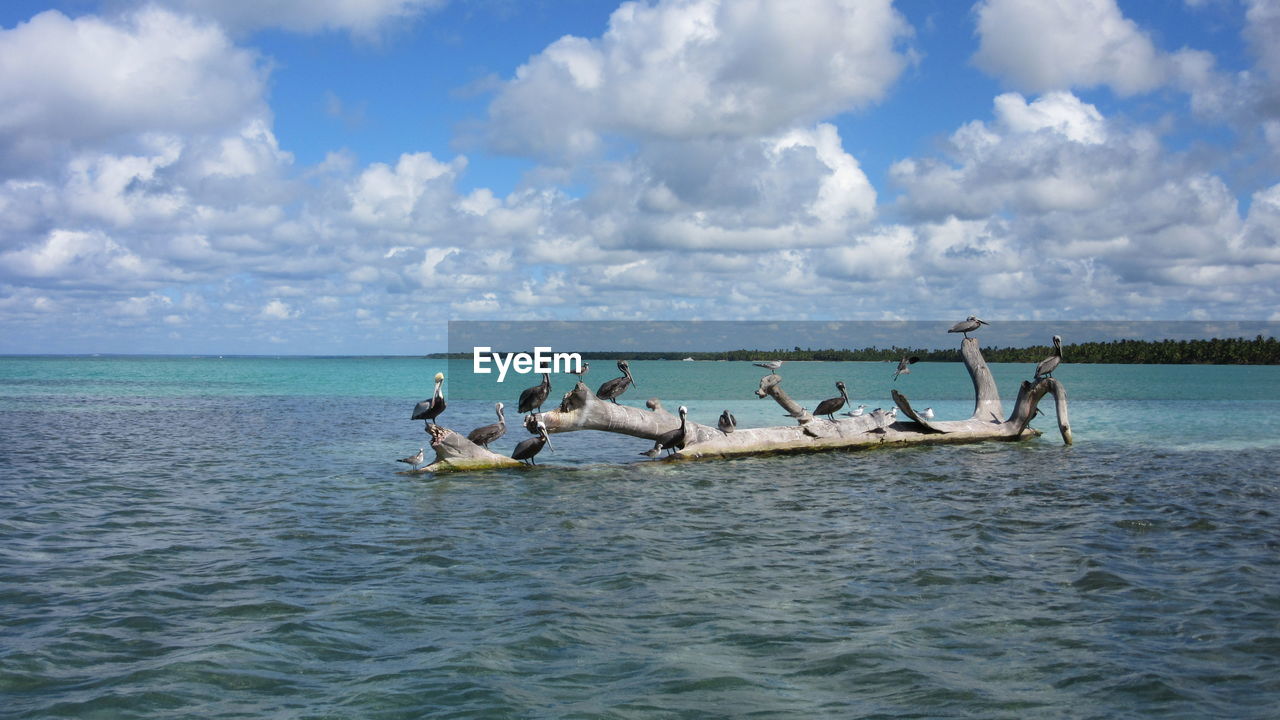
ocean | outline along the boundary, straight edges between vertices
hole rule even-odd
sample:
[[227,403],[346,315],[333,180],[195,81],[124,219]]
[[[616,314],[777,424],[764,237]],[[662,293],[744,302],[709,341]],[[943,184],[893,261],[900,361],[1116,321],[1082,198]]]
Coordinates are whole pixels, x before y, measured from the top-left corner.
[[[408,418],[438,370],[447,372],[449,405],[439,422],[462,432],[494,421],[492,402],[513,405],[534,376],[511,377],[501,386],[470,381],[465,365],[418,358],[180,357],[2,357],[0,369],[0,715],[8,718],[979,718],[1274,717],[1280,686],[1280,367],[1063,365],[1056,374],[1068,390],[1075,445],[1063,446],[1047,402],[1038,439],[680,463],[649,462],[646,441],[594,432],[556,435],[535,469],[409,477],[397,460],[428,444],[422,423]],[[845,381],[855,404],[889,407],[892,387],[945,420],[968,416],[973,391],[962,364],[920,363],[896,382],[887,363],[789,363],[781,370],[787,392],[809,408]],[[636,406],[655,396],[708,425],[730,408],[742,427],[787,423],[777,405],[752,395],[763,372],[746,363],[632,362],[636,382],[620,400]],[[991,365],[1008,407],[1031,365]],[[507,454],[527,433],[514,422],[492,449]],[[592,388],[618,373],[600,361],[586,378]],[[570,385],[567,376],[555,376],[549,409]]]

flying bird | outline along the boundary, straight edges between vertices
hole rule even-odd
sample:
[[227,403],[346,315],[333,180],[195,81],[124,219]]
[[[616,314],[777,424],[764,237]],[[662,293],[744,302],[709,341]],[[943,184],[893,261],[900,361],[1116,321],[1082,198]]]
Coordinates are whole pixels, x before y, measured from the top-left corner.
[[962,332],[967,339],[967,333],[976,330],[982,325],[988,325],[990,324],[974,316],[970,316],[965,320],[957,323],[950,328],[947,332],[951,333]]
[[543,380],[539,385],[525,389],[519,397],[518,408],[518,413],[526,413],[534,411],[535,409],[540,410],[542,405],[545,401],[549,394],[551,386],[550,384],[549,373],[543,373]]
[[904,356],[899,362],[896,370],[892,379],[896,382],[896,380],[900,374],[909,374],[910,372],[909,365],[917,362],[921,359],[917,356],[907,357]]
[[444,378],[444,373],[437,372],[434,379],[435,383],[433,397],[419,402],[415,407],[411,416],[412,420],[423,419],[429,426],[446,408],[446,402],[441,389]]
[[420,450],[414,455],[404,458],[399,459],[396,461],[403,463],[410,464],[414,470],[417,470],[424,460],[424,448],[420,448]]
[[536,465],[533,459],[545,446],[550,445],[549,436],[544,422],[539,417],[536,422],[536,436],[522,441],[516,445],[511,457],[516,460],[527,461],[529,465]]
[[1058,367],[1062,360],[1062,340],[1060,336],[1054,335],[1052,340],[1054,348],[1053,354],[1040,362],[1036,367],[1034,380],[1038,381],[1044,377],[1051,377],[1054,370]]
[[846,391],[846,385],[841,381],[837,381],[835,385],[841,395],[839,397],[831,398],[821,401],[813,412],[814,416],[827,415],[830,420],[834,421],[833,414],[844,406],[849,400]]
[[497,423],[479,427],[471,431],[466,438],[470,441],[487,449],[489,444],[502,437],[506,431],[503,403],[499,402],[494,405],[498,419]]
[[599,398],[603,400],[609,400],[617,404],[616,398],[625,392],[628,386],[637,386],[629,370],[629,363],[625,360],[618,360],[617,365],[618,369],[624,374],[620,377],[611,379],[602,384],[596,393]]

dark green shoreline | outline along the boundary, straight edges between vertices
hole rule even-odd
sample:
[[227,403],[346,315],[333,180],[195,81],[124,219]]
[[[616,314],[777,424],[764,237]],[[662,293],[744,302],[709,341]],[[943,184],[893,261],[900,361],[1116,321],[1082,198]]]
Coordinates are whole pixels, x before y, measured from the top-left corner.
[[[1121,340],[1063,345],[1065,362],[1111,364],[1193,364],[1272,365],[1280,364],[1280,340],[1260,335],[1253,339],[1237,338],[1198,340]],[[958,349],[867,348],[855,350],[845,349],[817,349],[796,347],[792,349],[754,350],[744,349],[710,352],[688,351],[588,351],[579,353],[584,360],[682,360],[686,358],[702,361],[726,360],[731,361],[771,360],[796,361],[895,361],[905,356],[917,356],[923,361],[942,362],[960,362],[961,357]],[[989,347],[981,350],[987,362],[1004,363],[1038,362],[1052,353],[1047,344],[1020,348]],[[425,356],[434,359],[471,359],[471,353],[435,353]]]

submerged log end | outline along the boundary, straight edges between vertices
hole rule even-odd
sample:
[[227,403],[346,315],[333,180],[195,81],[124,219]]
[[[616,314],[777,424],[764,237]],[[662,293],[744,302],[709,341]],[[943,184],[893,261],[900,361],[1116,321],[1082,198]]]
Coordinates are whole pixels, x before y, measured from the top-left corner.
[[521,462],[493,452],[474,443],[453,430],[434,424],[428,426],[427,431],[431,436],[431,447],[437,452],[434,462],[420,468],[402,473],[413,475],[456,471],[489,469],[522,466]]

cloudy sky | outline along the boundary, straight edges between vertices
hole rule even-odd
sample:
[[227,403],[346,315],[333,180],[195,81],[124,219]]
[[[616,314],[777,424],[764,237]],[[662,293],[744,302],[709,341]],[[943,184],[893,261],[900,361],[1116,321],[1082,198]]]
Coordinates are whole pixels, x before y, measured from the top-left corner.
[[8,0],[0,5],[0,352],[413,354],[444,349],[448,320],[561,319],[956,320],[973,313],[988,319],[1280,319],[1280,7],[1280,0],[942,0],[720,1],[484,0]]

